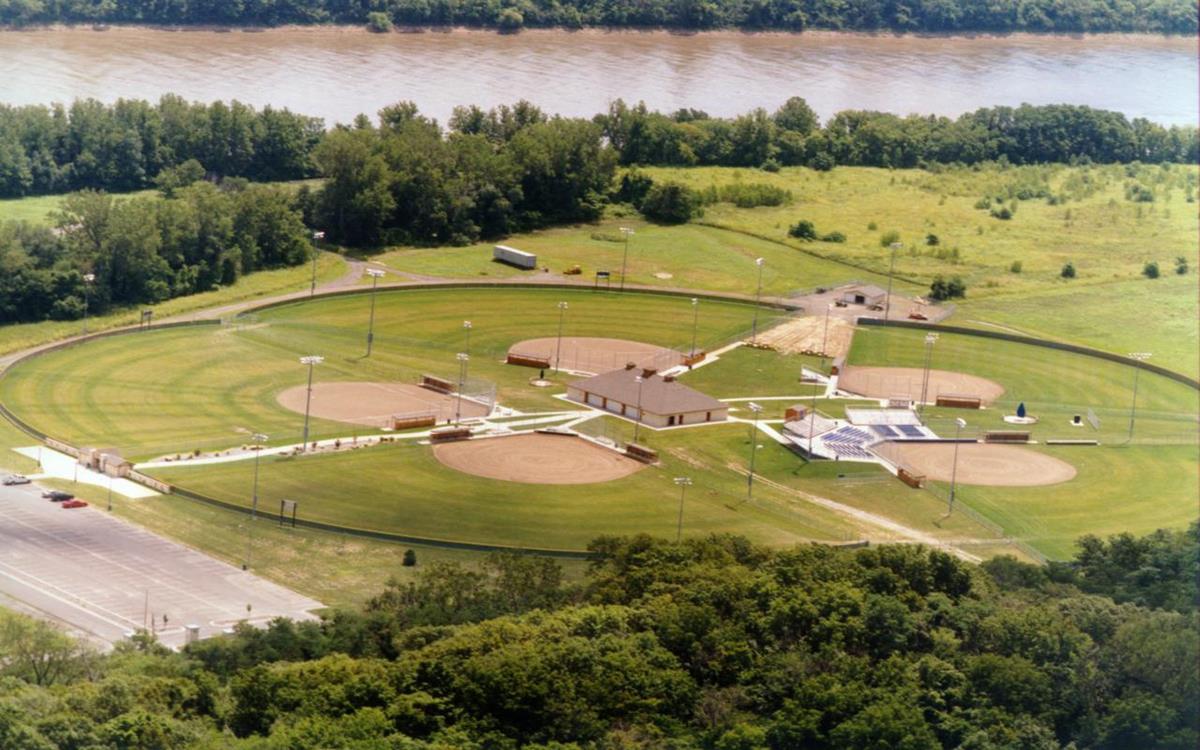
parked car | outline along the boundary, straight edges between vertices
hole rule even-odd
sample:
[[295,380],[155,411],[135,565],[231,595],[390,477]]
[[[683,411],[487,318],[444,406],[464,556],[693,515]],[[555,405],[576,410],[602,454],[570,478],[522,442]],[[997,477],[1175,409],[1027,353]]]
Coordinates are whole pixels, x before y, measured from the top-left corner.
[[30,484],[30,479],[22,475],[13,474],[5,476],[2,480],[3,485],[9,486],[14,485]]
[[53,490],[49,490],[42,493],[42,497],[50,500],[53,502],[60,502],[69,501],[74,499],[74,495],[65,491]]
[[69,509],[79,508],[83,508],[88,506],[87,502],[80,500],[70,500],[62,503],[61,507]]

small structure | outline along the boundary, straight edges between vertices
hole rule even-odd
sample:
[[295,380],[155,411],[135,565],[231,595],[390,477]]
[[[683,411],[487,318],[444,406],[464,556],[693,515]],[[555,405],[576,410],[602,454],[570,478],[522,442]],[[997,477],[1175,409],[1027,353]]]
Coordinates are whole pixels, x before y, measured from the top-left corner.
[[493,253],[493,260],[499,262],[505,263],[526,270],[534,270],[537,266],[537,258],[536,254],[526,252],[504,245],[495,245]]
[[653,369],[638,369],[632,362],[622,368],[568,384],[568,398],[655,427],[667,427],[727,420],[729,405],[682,384],[670,376],[662,376]]
[[883,306],[888,293],[882,288],[872,285],[854,285],[843,290],[840,301],[846,304],[864,305],[868,307]]
[[122,457],[116,448],[84,448],[79,455],[79,463],[88,468],[112,477],[126,478],[132,469],[132,463]]

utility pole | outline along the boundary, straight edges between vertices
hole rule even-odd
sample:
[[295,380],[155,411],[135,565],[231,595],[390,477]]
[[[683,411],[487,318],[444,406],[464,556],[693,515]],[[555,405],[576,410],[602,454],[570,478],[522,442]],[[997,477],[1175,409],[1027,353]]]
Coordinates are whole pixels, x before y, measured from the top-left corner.
[[562,336],[565,313],[569,306],[566,301],[560,301],[557,306],[560,314],[559,317],[557,339],[555,358],[555,372],[558,373],[560,369],[560,361]]
[[680,487],[680,495],[678,516],[677,523],[677,533],[676,542],[679,543],[681,539],[685,493],[688,486],[692,486],[692,480],[688,477],[676,477],[673,482]]
[[308,378],[302,446],[302,451],[306,453],[308,449],[309,427],[311,398],[313,374],[314,365],[320,364],[324,361],[324,357],[316,355],[310,355],[299,358],[301,363],[308,366]]
[[889,267],[888,284],[887,294],[885,300],[885,321],[889,320],[890,312],[890,302],[891,300],[896,252],[903,246],[901,242],[894,242],[889,245],[891,252],[891,259]]
[[368,325],[366,356],[369,357],[372,353],[374,333],[373,329],[375,314],[377,282],[379,278],[385,276],[385,271],[377,269],[367,269],[365,273],[372,278],[372,286],[370,304],[369,327]]
[[759,416],[763,409],[759,404],[752,402],[748,405],[754,415],[750,433],[750,437],[751,449],[747,491],[747,502],[752,499],[752,495],[758,434],[757,424]]
[[1129,354],[1129,357],[1135,361],[1135,372],[1128,433],[1126,443],[1129,444],[1132,440],[1135,422],[1139,375],[1142,368],[1141,363],[1153,356],[1148,352],[1135,352]]
[[313,243],[312,244],[312,269],[310,289],[310,297],[315,295],[317,268],[317,262],[319,254],[319,248],[318,243],[325,238],[325,231],[314,231],[312,234]]
[[966,426],[966,422],[960,418],[956,418],[956,433],[952,463],[952,479],[951,483],[947,517],[952,513],[954,505],[956,490],[956,482],[957,464],[960,441],[961,430]]
[[633,229],[625,227],[620,227],[620,231],[624,236],[624,247],[621,276],[620,291],[623,292],[625,288],[625,282],[627,265],[627,261],[629,245],[629,237],[635,233]]

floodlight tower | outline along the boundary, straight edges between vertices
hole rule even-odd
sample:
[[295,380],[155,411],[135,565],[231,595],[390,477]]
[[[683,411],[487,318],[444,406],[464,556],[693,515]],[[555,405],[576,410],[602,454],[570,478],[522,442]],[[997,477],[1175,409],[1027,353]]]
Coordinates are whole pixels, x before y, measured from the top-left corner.
[[324,361],[324,357],[317,355],[304,356],[299,359],[300,363],[308,367],[308,375],[303,436],[301,448],[303,452],[308,450],[309,425],[313,372],[314,367]]
[[890,312],[890,302],[891,300],[896,252],[904,246],[899,242],[894,242],[889,245],[891,252],[891,258],[889,268],[888,288],[885,300],[885,321],[889,320]]
[[636,233],[632,228],[624,227],[620,227],[620,231],[624,237],[624,246],[622,266],[621,276],[620,291],[624,292],[627,265],[627,261],[629,245],[629,237]]
[[952,476],[950,490],[947,517],[952,513],[954,505],[956,490],[956,482],[957,464],[960,441],[961,430],[968,424],[962,418],[956,418],[955,422],[956,426],[956,431],[952,464]]
[[469,320],[463,320],[462,327],[465,333],[465,343],[464,352],[470,355],[470,346],[472,327],[472,322]]
[[374,334],[373,329],[375,314],[376,294],[378,279],[385,275],[385,271],[378,269],[367,269],[366,274],[372,278],[372,285],[370,307],[369,323],[367,335],[367,341],[366,356],[369,357],[372,352]]
[[673,480],[676,485],[680,487],[680,495],[678,516],[677,525],[677,532],[676,543],[680,542],[682,529],[684,504],[684,500],[687,487],[693,484],[691,477],[677,477]]
[[645,377],[641,375],[636,375],[634,381],[638,384],[637,399],[637,418],[635,422],[635,428],[633,442],[638,445],[640,430],[640,425],[642,421],[642,391]]
[[937,333],[928,333],[925,337],[924,341],[926,348],[923,372],[922,389],[918,407],[923,423],[924,411],[924,406],[927,399],[928,383],[930,374],[931,360],[933,347],[939,337]]
[[759,307],[761,297],[763,270],[765,262],[764,258],[760,257],[755,259],[755,263],[758,268],[757,288],[756,290],[754,316],[753,320],[751,341],[752,345],[757,343],[757,330]]
[[82,276],[85,285],[84,289],[85,293],[85,305],[83,313],[83,334],[86,335],[88,331],[87,326],[87,319],[90,302],[90,289],[92,284],[95,280],[95,274],[91,273],[87,273]]
[[465,383],[468,364],[470,357],[466,352],[461,352],[456,355],[459,365],[459,374],[456,405],[455,423],[459,424],[461,420],[462,393]]
[[1153,356],[1148,352],[1135,352],[1129,354],[1130,359],[1135,360],[1135,373],[1130,415],[1129,427],[1126,444],[1130,443],[1133,437],[1135,420],[1138,388],[1138,381],[1143,362]]
[[252,441],[256,443],[255,450],[255,459],[253,479],[252,497],[251,520],[256,520],[258,500],[259,460],[264,445],[269,438],[266,434],[256,433],[251,436]]
[[556,348],[555,359],[555,373],[559,372],[560,366],[560,361],[562,337],[565,313],[569,307],[567,301],[560,301],[557,305],[559,312],[559,317]]
[[748,406],[754,415],[750,433],[750,441],[751,445],[750,462],[747,491],[747,501],[752,500],[752,495],[758,434],[758,421],[760,413],[763,411],[763,407],[755,402],[750,402]]
[[698,315],[699,299],[694,297],[691,300],[691,304],[693,311],[693,326],[691,346],[689,353],[689,362],[691,357],[694,357],[696,353],[696,349],[698,325]]
[[312,268],[310,288],[310,296],[315,295],[316,278],[317,270],[317,261],[319,254],[319,242],[325,238],[325,231],[313,231],[311,236],[313,241],[312,244]]

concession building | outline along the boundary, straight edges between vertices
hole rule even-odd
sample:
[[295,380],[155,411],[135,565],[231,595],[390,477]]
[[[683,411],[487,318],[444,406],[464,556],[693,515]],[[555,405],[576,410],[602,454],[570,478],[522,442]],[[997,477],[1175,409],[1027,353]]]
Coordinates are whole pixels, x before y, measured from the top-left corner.
[[638,421],[639,406],[642,413],[640,422],[653,427],[666,427],[723,421],[728,417],[728,405],[714,398],[681,384],[671,376],[662,376],[652,369],[640,369],[631,363],[623,368],[573,382],[568,385],[568,399]]

